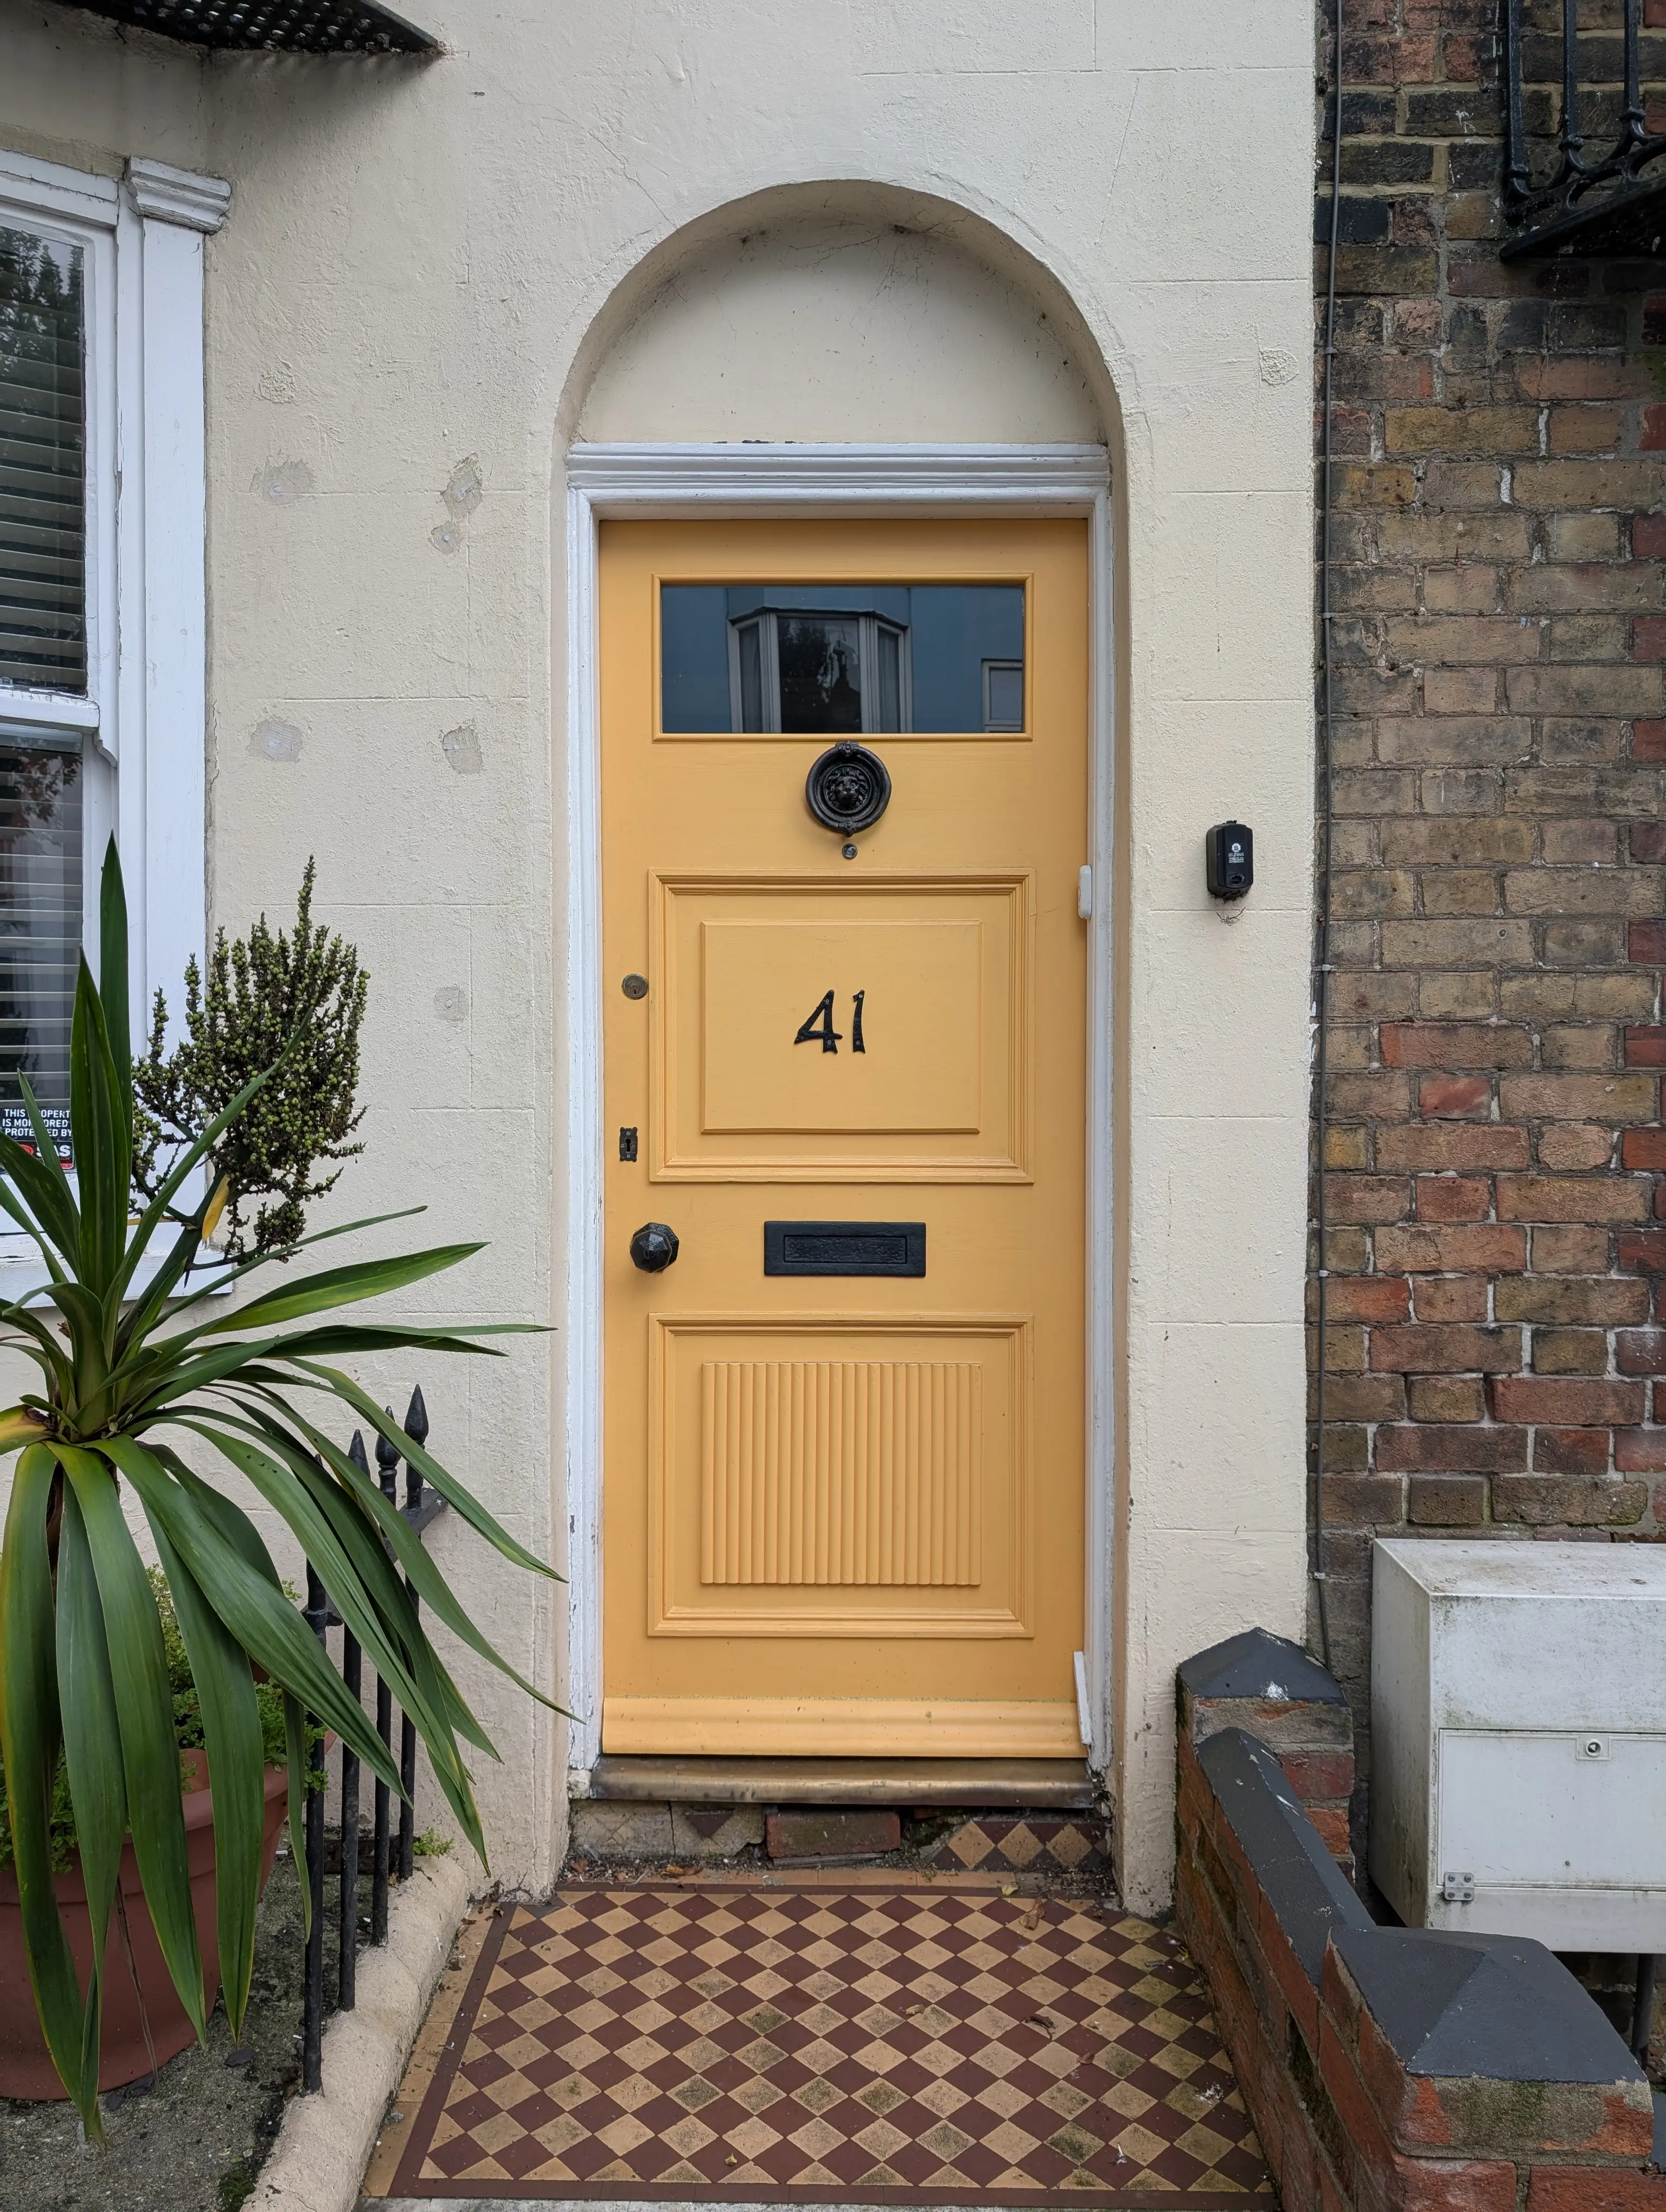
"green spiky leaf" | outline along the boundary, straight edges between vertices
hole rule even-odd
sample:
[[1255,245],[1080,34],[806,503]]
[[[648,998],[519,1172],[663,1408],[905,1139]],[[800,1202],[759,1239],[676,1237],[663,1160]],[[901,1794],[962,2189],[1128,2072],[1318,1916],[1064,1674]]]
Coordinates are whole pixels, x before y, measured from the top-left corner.
[[[138,1502],[161,1561],[200,1713],[213,1798],[221,1969],[234,2033],[247,2006],[265,1809],[258,1675],[275,1685],[284,1709],[291,1835],[299,1857],[313,1720],[335,1731],[381,1781],[403,1796],[398,1766],[286,1591],[257,1528],[202,1468],[209,1453],[253,1486],[286,1526],[423,1741],[432,1773],[470,1841],[485,1850],[463,1748],[496,1756],[427,1632],[432,1617],[506,1676],[532,1690],[477,1630],[401,1516],[350,1461],[332,1426],[364,1421],[392,1441],[471,1528],[514,1563],[550,1573],[454,1476],[327,1360],[362,1352],[504,1356],[480,1338],[521,1333],[524,1324],[412,1325],[340,1316],[343,1309],[408,1288],[473,1256],[477,1244],[438,1247],[280,1280],[229,1316],[192,1321],[204,1292],[183,1298],[212,1200],[183,1194],[225,1154],[256,1163],[291,1109],[271,1103],[306,1045],[294,1026],[329,978],[354,1034],[363,986],[350,952],[312,930],[289,970],[289,1030],[254,1000],[244,1007],[271,1052],[252,1065],[247,1041],[218,1060],[225,1094],[161,1158],[154,1120],[138,1133],[129,1035],[126,913],[112,846],[101,883],[99,981],[82,962],[70,1031],[70,1085],[76,1176],[64,1173],[34,1097],[22,1085],[38,1153],[0,1134],[0,1215],[34,1240],[52,1279],[46,1292],[0,1306],[0,1336],[37,1369],[40,1385],[0,1414],[0,1455],[18,1452],[0,1564],[0,1752],[28,1972],[50,2053],[90,2136],[96,2136],[102,1963],[125,1836],[131,1835],[149,1912],[171,1977],[200,2035],[207,2006],[191,1897],[172,1693],[155,1594],[124,1492]],[[54,1795],[67,1784],[99,1961],[83,1996],[58,1913],[52,1861]],[[323,1237],[379,1225],[387,1216],[234,1256],[234,1283]],[[292,1225],[303,1188],[291,1156],[280,1216]],[[136,1154],[143,1156],[144,1206],[132,1219]],[[199,1465],[189,1465],[172,1440],[190,1440]],[[343,1139],[351,1127],[350,1097],[337,1114]]]

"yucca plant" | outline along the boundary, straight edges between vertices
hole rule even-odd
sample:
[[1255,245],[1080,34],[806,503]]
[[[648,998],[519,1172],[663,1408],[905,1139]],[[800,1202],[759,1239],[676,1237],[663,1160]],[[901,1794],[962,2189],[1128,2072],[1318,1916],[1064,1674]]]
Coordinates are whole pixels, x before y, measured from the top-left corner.
[[[478,1632],[393,1504],[325,1431],[336,1410],[385,1436],[478,1534],[520,1567],[549,1572],[331,1360],[368,1352],[489,1352],[477,1339],[525,1324],[433,1330],[311,1318],[431,1277],[482,1249],[454,1244],[286,1279],[233,1314],[199,1318],[203,1299],[276,1259],[398,1215],[378,1215],[240,1261],[193,1293],[187,1277],[223,1190],[188,1203],[193,1175],[270,1076],[257,1074],[179,1155],[137,1218],[129,1218],[134,1136],[125,902],[112,840],[102,877],[100,981],[82,960],[70,1032],[70,1112],[78,1190],[63,1169],[27,1081],[22,1087],[39,1152],[0,1135],[0,1208],[35,1242],[51,1279],[37,1294],[0,1305],[0,1341],[34,1362],[42,1387],[0,1415],[0,1453],[19,1451],[0,1556],[0,1735],[21,1920],[36,2003],[50,2055],[90,2135],[96,2137],[101,1973],[124,1838],[130,1834],[160,1949],[199,2037],[205,2028],[204,1977],[193,1921],[170,1684],[153,1586],[124,1507],[136,1500],[164,1571],[200,1701],[212,1790],[222,1980],[231,2029],[240,2034],[249,1996],[262,1844],[263,1748],[256,1680],[275,1683],[284,1699],[292,1836],[299,1861],[307,1711],[332,1729],[396,1792],[398,1768],[286,1594],[268,1550],[249,1517],[177,1449],[236,1469],[287,1525],[372,1662],[419,1730],[445,1797],[483,1861],[484,1840],[459,1739],[496,1756],[426,1633],[413,1595],[462,1642],[547,1705]],[[61,1773],[71,1797],[94,1953],[84,2000],[54,1894],[50,1823]],[[141,1288],[137,1271],[148,1254],[160,1263]]]

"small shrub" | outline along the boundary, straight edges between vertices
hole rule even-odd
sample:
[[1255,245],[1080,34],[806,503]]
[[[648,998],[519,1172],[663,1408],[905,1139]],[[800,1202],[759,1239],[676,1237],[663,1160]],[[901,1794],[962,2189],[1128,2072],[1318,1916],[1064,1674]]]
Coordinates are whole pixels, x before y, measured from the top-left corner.
[[263,914],[246,938],[228,944],[223,928],[217,934],[205,982],[194,960],[186,968],[185,1035],[166,1053],[167,1003],[156,992],[149,1054],[134,1066],[135,1124],[134,1185],[143,1198],[152,1199],[169,1165],[259,1073],[276,1071],[210,1152],[210,1185],[224,1185],[223,1243],[229,1257],[281,1252],[294,1245],[305,1231],[307,1203],[331,1190],[341,1171],[314,1178],[319,1162],[344,1162],[364,1148],[348,1140],[363,1116],[356,1106],[360,1037],[368,981],[352,947],[310,918],[315,867],[310,858],[302,878],[294,933],[271,932]]

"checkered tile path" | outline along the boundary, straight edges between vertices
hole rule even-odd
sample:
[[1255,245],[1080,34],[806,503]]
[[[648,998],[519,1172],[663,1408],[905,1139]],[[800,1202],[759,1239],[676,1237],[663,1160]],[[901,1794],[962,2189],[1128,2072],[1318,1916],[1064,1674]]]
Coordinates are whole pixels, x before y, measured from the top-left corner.
[[1272,2189],[1195,1968],[1175,1938],[1146,1923],[1067,1900],[962,1887],[566,1887],[544,1912],[506,1907],[487,1942],[392,2188],[413,2197],[789,2198],[919,2203],[972,2202],[1271,2209]]
[[1097,1875],[1108,1871],[1110,1862],[1105,1823],[1091,1818],[1043,1819],[1032,1816],[1006,1817],[988,1814],[962,1822],[925,1856],[927,1864],[948,1868],[1011,1869],[1035,1874],[1055,1872]]

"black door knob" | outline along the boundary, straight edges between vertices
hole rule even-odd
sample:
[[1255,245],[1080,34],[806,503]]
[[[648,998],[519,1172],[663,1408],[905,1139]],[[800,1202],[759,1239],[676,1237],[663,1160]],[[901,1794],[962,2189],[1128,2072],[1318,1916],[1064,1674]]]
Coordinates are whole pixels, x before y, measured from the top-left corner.
[[629,1252],[633,1264],[640,1270],[653,1273],[662,1272],[675,1261],[678,1255],[679,1241],[675,1231],[666,1224],[651,1222],[638,1228],[630,1239]]

